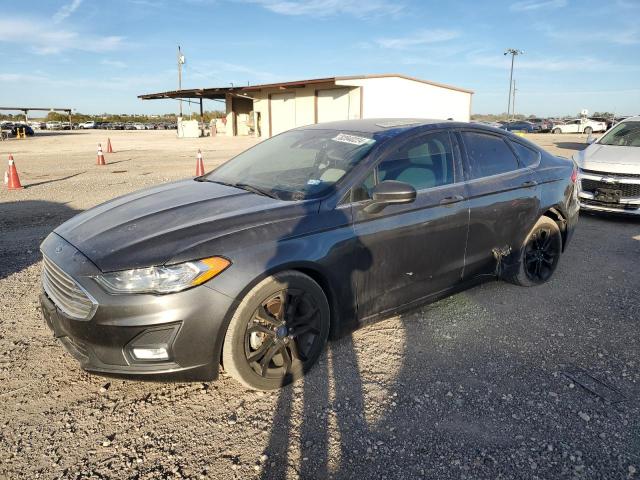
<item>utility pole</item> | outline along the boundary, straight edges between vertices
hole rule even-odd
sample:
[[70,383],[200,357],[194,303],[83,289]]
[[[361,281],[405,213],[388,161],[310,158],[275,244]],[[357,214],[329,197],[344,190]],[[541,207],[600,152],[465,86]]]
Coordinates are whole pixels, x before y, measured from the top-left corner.
[[[181,47],[178,45],[177,55],[178,77],[178,90],[181,90],[182,76],[182,66],[185,62],[185,58],[181,51]],[[181,118],[183,114],[182,105],[182,100],[180,97],[179,102],[179,115]]]
[[515,112],[515,106],[516,90],[517,92],[516,86],[516,82],[514,78],[513,83],[513,91],[512,110],[512,118],[515,118],[516,113]]
[[509,118],[512,95],[513,73],[514,64],[514,60],[516,55],[524,54],[524,51],[518,49],[508,48],[504,53],[505,56],[510,55],[512,56],[510,74],[509,87],[508,106],[507,115]]

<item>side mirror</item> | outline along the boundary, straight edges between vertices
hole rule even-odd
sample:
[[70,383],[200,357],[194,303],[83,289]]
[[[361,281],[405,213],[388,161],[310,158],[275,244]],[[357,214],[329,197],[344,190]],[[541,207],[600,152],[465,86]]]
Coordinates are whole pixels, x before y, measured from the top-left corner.
[[587,138],[587,142],[588,144],[592,144],[598,141],[599,139],[599,137],[591,136]]
[[414,187],[407,183],[393,180],[389,180],[378,183],[372,192],[372,201],[363,209],[368,213],[377,213],[384,209],[387,205],[396,204],[405,204],[412,203],[416,197],[416,191]]

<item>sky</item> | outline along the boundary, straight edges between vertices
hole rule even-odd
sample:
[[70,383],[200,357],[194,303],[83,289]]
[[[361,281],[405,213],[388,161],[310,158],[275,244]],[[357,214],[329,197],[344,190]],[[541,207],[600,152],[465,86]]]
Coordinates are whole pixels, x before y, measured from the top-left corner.
[[[186,60],[183,73],[183,88],[210,87],[262,83],[344,75],[399,73],[474,90],[472,113],[502,113],[507,109],[510,58],[502,54],[508,47],[525,51],[515,60],[516,112],[541,116],[576,115],[580,110],[616,112],[622,115],[640,114],[640,0],[485,0],[109,0],[31,0],[27,2],[3,2],[0,20],[0,106],[69,107],[83,113],[176,113],[179,103],[172,100],[141,101],[137,95],[177,89],[176,48],[181,44]],[[212,101],[204,103],[207,110],[223,109],[224,105]]]

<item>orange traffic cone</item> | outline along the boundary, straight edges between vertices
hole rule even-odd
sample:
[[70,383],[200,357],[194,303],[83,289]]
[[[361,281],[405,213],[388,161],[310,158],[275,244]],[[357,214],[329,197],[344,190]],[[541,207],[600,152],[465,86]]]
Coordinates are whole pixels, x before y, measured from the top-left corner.
[[13,190],[22,189],[23,187],[20,182],[17,170],[15,166],[14,160],[12,155],[10,153],[8,163],[9,170],[5,174],[5,182],[9,190]]
[[101,166],[106,165],[105,159],[104,156],[102,149],[101,144],[98,144],[97,159],[97,165]]
[[199,148],[197,155],[197,157],[196,176],[201,176],[205,174],[204,170],[203,159],[202,154],[200,149]]
[[107,149],[107,153],[113,153],[113,150],[112,145],[110,141],[110,138],[108,138]]

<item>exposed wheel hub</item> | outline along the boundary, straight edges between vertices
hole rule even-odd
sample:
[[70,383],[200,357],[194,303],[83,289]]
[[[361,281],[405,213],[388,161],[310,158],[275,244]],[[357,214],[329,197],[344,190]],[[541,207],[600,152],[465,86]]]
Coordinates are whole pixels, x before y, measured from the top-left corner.
[[289,330],[287,326],[286,325],[282,325],[276,329],[276,335],[278,339],[283,339],[288,336],[289,332]]

